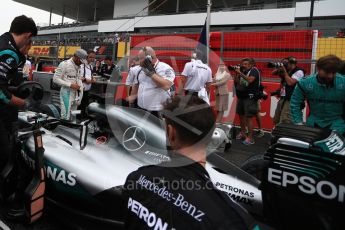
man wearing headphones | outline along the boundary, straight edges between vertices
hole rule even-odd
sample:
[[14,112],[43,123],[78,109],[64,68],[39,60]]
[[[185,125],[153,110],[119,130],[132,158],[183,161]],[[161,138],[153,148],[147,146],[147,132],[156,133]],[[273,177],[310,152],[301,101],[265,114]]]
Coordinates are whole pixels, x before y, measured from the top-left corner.
[[129,103],[133,103],[137,97],[138,105],[139,107],[150,112],[151,113],[156,116],[160,116],[159,113],[163,108],[163,103],[165,103],[167,99],[171,97],[170,90],[171,86],[174,84],[175,74],[173,69],[167,64],[158,60],[155,52],[152,47],[144,47],[139,51],[138,55],[142,72],[139,73],[138,77],[134,79],[134,84],[132,90],[131,95],[128,99]]
[[300,80],[304,78],[305,74],[304,70],[297,66],[297,59],[293,57],[289,57],[283,60],[286,60],[286,64],[282,65],[280,69],[282,73],[281,76],[282,80],[281,84],[282,84],[280,95],[280,99],[277,106],[275,114],[275,119],[274,124],[282,123],[292,123],[292,119],[290,107],[290,100],[293,93],[296,85]]

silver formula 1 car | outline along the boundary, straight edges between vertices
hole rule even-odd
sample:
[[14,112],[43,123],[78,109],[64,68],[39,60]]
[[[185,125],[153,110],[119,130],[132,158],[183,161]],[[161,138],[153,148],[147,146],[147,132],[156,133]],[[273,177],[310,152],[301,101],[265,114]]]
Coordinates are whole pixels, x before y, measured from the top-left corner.
[[[163,120],[153,116],[142,110],[112,105],[104,105],[92,103],[88,106],[89,118],[77,124],[59,120],[59,108],[51,104],[36,106],[35,112],[23,112],[19,114],[20,126],[18,142],[18,157],[23,160],[28,177],[25,196],[26,222],[34,222],[47,210],[62,215],[74,216],[83,219],[83,223],[89,227],[96,223],[99,228],[122,226],[124,206],[121,197],[122,187],[128,174],[143,165],[156,164],[170,160],[166,147],[165,125]],[[264,155],[250,159],[244,164],[242,169],[225,160],[216,153],[218,147],[227,142],[222,136],[231,137],[231,126],[221,125],[214,131],[213,140],[210,144],[206,167],[211,179],[217,188],[229,194],[231,198],[252,213],[258,220],[263,221],[279,229],[345,229],[343,220],[345,193],[345,142],[344,137],[333,131],[290,125],[279,125],[273,132],[272,144]],[[11,188],[11,173],[7,173],[6,180],[2,183],[9,184],[5,188]],[[4,193],[10,194],[9,190]]]
[[[121,191],[128,174],[145,165],[156,164],[170,160],[166,145],[165,125],[164,120],[156,117],[142,110],[114,105],[103,105],[96,103],[91,103],[88,107],[89,118],[77,124],[60,120],[59,108],[53,104],[35,105],[32,111],[19,112],[18,157],[24,162],[28,184],[25,190],[26,222],[35,222],[46,210],[63,214],[69,213],[93,223],[101,224],[105,226],[123,226],[123,203],[121,199]],[[252,212],[261,215],[261,193],[258,188],[259,181],[255,178],[217,155],[215,151],[223,151],[231,146],[232,125],[218,124],[213,133],[212,140],[208,148],[209,154],[206,167],[215,185],[220,189],[225,191],[236,201]],[[30,91],[38,83],[27,83],[18,90],[21,91]],[[5,194],[11,194],[10,186],[5,187]],[[5,178],[11,178],[11,172],[7,171]]]

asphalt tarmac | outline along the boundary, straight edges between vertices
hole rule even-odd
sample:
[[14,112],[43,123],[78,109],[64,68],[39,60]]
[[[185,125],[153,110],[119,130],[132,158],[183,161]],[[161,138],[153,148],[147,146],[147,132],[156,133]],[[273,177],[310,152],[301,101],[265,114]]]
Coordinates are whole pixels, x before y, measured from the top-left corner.
[[[44,215],[42,219],[35,223],[31,225],[26,225],[15,223],[8,221],[4,218],[4,207],[0,207],[0,230],[49,230],[72,229],[85,229],[81,225],[73,220],[73,218],[67,217],[62,217],[58,218],[58,216],[48,214]],[[223,153],[218,153],[223,157],[229,161],[239,166],[248,159],[248,158],[257,154],[263,154],[267,148],[270,137],[270,133],[265,133],[265,136],[260,138],[255,137],[255,144],[248,146],[242,144],[240,140],[233,140],[233,144],[231,148],[227,152]],[[97,228],[97,226],[94,227]]]

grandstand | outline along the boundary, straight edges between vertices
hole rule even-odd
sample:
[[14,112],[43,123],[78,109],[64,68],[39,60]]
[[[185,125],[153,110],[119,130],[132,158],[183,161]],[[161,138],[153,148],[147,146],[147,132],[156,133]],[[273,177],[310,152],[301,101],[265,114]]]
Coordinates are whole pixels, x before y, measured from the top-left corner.
[[[126,45],[133,34],[198,34],[205,21],[207,0],[144,0],[140,1],[134,0],[63,0],[59,1],[45,0],[13,0],[18,2],[61,15],[61,23],[57,25],[50,24],[39,28],[39,36],[35,38],[34,45],[45,46],[61,46],[79,46],[85,49],[92,49],[97,50],[97,57],[108,55],[115,57],[123,57],[130,47]],[[324,38],[314,55],[325,53],[335,50],[339,52],[345,48],[340,40],[331,40],[327,38],[344,35],[345,5],[342,0],[325,0],[315,1],[313,15],[313,27],[308,27],[311,5],[311,1],[299,0],[212,0],[211,23],[211,31],[220,32],[269,31],[308,30],[318,30],[318,36]],[[64,23],[64,16],[76,20],[72,23]],[[262,46],[269,46],[269,41]],[[121,55],[117,50],[122,50]],[[345,53],[339,55],[344,57]],[[121,42],[121,49],[118,48]]]
[[[62,22],[58,25],[49,24],[49,26],[40,28],[40,35],[49,34],[70,33],[90,31],[105,32],[133,32],[137,33],[144,32],[166,31],[181,32],[194,32],[199,26],[203,25],[205,19],[207,0],[192,0],[188,1],[176,0],[144,0],[140,1],[132,0],[62,0],[58,1],[34,0],[13,0],[28,5],[53,13],[58,14],[62,16]],[[212,0],[212,6],[211,25],[213,29],[229,31],[233,30],[264,29],[279,29],[306,28],[310,12],[311,1],[301,0]],[[339,29],[339,25],[344,25],[345,13],[345,6],[342,0],[321,0],[315,1],[314,12],[314,18],[313,22],[314,28],[323,29],[325,34],[329,36],[334,36]],[[75,22],[71,24],[63,23],[63,17],[73,18]]]

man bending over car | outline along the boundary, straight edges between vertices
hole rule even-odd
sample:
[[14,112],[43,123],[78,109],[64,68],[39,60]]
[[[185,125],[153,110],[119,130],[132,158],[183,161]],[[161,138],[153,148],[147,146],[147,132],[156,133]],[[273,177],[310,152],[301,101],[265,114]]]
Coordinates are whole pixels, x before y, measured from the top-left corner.
[[190,95],[182,96],[176,96],[165,104],[162,114],[166,122],[166,133],[171,149],[171,161],[155,165],[142,167],[128,176],[124,187],[123,198],[126,203],[125,224],[126,229],[207,229],[223,230],[234,229],[260,229],[249,215],[239,206],[231,201],[228,195],[216,189],[212,182],[205,168],[206,162],[206,147],[212,136],[215,124],[215,120],[210,106],[200,98]]
[[307,78],[300,81],[295,89],[291,99],[291,107],[292,117],[295,124],[303,124],[302,116],[302,112],[300,108],[301,103],[303,103],[307,99],[310,110],[310,116],[308,117],[306,125],[312,127],[327,128],[338,131],[339,133],[344,134],[345,132],[345,122],[343,117],[344,113],[345,97],[345,76],[341,75],[337,73],[341,64],[341,60],[335,55],[329,55],[320,58],[316,63],[317,73]]

